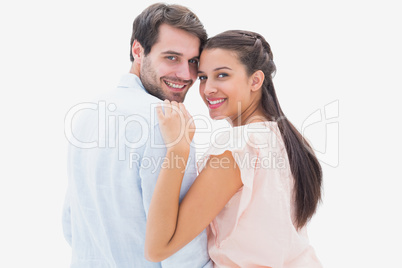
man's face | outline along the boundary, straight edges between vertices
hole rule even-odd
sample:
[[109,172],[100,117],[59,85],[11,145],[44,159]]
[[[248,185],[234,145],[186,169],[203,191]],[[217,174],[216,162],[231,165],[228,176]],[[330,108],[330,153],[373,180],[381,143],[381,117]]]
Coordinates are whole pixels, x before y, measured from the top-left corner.
[[144,86],[148,92],[162,100],[167,99],[171,101],[183,102],[188,89],[193,85],[197,77],[200,40],[195,36],[183,30],[175,28],[166,24],[162,24],[159,28],[159,37],[157,42],[153,45],[149,54],[142,59],[140,71],[140,78]]

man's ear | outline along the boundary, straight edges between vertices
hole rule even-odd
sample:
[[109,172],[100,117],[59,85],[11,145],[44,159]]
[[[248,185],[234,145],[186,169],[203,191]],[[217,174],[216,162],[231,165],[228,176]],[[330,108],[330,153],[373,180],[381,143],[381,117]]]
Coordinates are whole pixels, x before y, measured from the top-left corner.
[[261,88],[264,81],[265,76],[263,72],[261,70],[257,70],[251,77],[252,81],[251,87],[251,91],[256,91],[260,89]]
[[134,58],[134,62],[141,64],[142,60],[142,59],[144,56],[144,50],[141,44],[136,40],[134,40],[132,47],[132,54]]

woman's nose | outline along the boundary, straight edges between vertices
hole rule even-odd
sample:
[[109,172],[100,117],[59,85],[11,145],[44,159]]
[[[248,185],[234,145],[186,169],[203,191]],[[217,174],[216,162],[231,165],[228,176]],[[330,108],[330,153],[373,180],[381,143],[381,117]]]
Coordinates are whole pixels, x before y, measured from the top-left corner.
[[217,90],[215,86],[214,87],[213,83],[207,81],[209,80],[207,80],[204,85],[204,89],[203,90],[205,95],[212,95],[217,92]]

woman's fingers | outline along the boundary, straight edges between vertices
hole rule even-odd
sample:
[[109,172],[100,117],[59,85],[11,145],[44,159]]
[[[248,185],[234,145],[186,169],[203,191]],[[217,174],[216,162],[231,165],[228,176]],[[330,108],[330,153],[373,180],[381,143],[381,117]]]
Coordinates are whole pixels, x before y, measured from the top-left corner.
[[[176,143],[180,142],[183,140],[187,140],[187,143],[190,143],[194,135],[195,127],[192,117],[186,109],[183,103],[179,103],[174,101],[165,100],[162,104],[158,105],[156,110],[158,119],[160,124],[161,131],[164,138],[165,144]],[[164,112],[162,109],[163,106]]]
[[189,112],[186,109],[184,104],[182,103],[179,104],[179,105],[182,115],[185,119],[186,137],[189,143],[190,143],[194,136],[195,128],[194,120],[193,119]]
[[164,109],[164,113],[166,117],[170,116],[172,112],[170,101],[166,99],[165,101],[164,99],[163,105]]
[[158,103],[156,109],[156,113],[159,121],[161,121],[163,119],[164,115],[164,113],[162,109],[162,104],[160,103]]
[[[160,113],[162,112],[162,115],[169,116],[175,113],[177,113],[181,116],[185,116],[184,117],[188,122],[188,119],[192,118],[192,117],[185,107],[186,106],[182,103],[179,103],[175,101],[170,101],[166,99],[162,104],[158,104],[157,108],[157,112]],[[163,106],[164,111],[163,113],[162,107]]]
[[182,114],[186,120],[187,123],[192,117],[189,113],[185,107],[186,106],[182,103],[180,103],[179,106],[180,110]]
[[170,102],[172,107],[176,107],[177,109],[174,110],[177,111],[177,110],[179,107],[179,103],[175,101],[172,101]]
[[178,110],[179,108],[180,115],[182,122],[182,123],[184,127],[187,121],[186,110],[183,103],[179,103],[178,106]]
[[182,116],[180,112],[180,107],[178,102],[174,101],[170,101],[166,99],[165,101],[164,99],[163,106],[165,111],[164,113],[166,117],[168,117],[176,115]]
[[179,103],[179,105],[178,106],[181,112],[185,117],[186,115],[186,111],[185,107],[183,103]]

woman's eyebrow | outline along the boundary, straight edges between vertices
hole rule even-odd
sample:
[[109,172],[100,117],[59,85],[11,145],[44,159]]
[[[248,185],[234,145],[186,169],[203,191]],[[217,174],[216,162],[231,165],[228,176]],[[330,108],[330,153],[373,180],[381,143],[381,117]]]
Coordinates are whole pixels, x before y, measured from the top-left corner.
[[216,71],[224,69],[233,70],[231,68],[224,66],[223,67],[219,67],[214,69],[214,71]]
[[[222,67],[218,67],[213,70],[214,71],[218,71],[223,69],[232,70],[231,68],[224,66]],[[198,70],[198,73],[205,73],[201,70]]]

